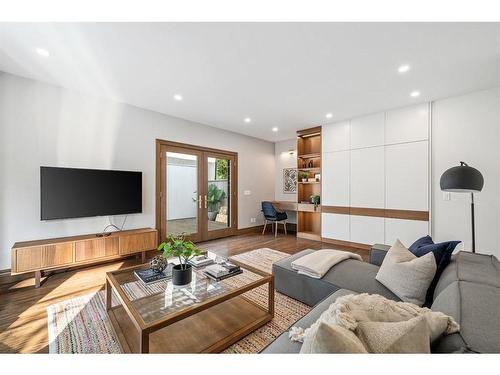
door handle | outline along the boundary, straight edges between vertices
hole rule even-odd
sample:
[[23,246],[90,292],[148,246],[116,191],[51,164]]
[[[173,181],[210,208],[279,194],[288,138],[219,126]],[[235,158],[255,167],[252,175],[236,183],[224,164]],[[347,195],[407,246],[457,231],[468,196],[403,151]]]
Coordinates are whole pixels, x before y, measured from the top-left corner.
[[207,195],[205,195],[204,198],[204,208],[207,209]]
[[199,201],[198,199],[199,203],[199,209],[203,208],[202,207],[202,197],[203,196],[199,195]]

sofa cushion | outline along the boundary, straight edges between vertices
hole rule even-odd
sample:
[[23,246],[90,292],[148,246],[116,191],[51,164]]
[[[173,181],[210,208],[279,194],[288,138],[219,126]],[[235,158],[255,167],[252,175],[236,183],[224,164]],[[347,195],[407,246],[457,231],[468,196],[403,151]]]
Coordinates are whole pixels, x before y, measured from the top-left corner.
[[427,291],[436,271],[436,262],[433,254],[429,253],[421,257],[417,257],[408,250],[404,246],[398,239],[388,252],[376,276],[376,280],[380,281],[384,285],[405,302],[409,302],[421,306],[424,304]]
[[[307,314],[292,325],[292,326],[301,327],[305,329],[311,326],[315,322],[317,321],[320,316],[338,297],[351,294],[357,294],[356,292],[344,289],[340,289],[327,297],[319,303]],[[299,353],[302,345],[300,342],[294,342],[290,340],[288,330],[276,338],[270,345],[263,349],[262,353]]]
[[315,279],[308,276],[298,274],[295,270],[292,269],[291,264],[294,260],[311,253],[316,250],[307,249],[288,257],[275,262],[272,267],[272,272],[275,277],[275,290],[302,302],[312,307],[340,288],[333,284],[323,279]]
[[455,248],[461,241],[451,241],[439,243],[434,243],[431,237],[428,235],[421,238],[414,242],[409,248],[410,252],[411,252],[418,257],[420,257],[432,252],[435,258],[437,267],[435,275],[428,289],[426,297],[426,301],[432,302],[435,287],[443,271],[450,262],[451,256]]
[[457,281],[466,281],[500,287],[500,263],[497,258],[491,255],[480,254],[461,251],[451,257],[450,263],[443,271],[434,291],[434,300],[445,289],[451,284]]
[[340,289],[347,289],[361,293],[378,294],[393,300],[399,301],[402,300],[381,283],[375,279],[378,271],[379,267],[369,263],[359,261],[352,259],[348,259],[334,266],[324,275],[323,280],[328,282]]
[[466,348],[470,351],[485,353],[500,353],[500,320],[496,318],[496,312],[500,310],[500,288],[494,286],[464,281],[455,281],[442,290],[433,303],[431,309],[435,311],[440,311],[453,317],[460,325],[460,333],[442,337],[433,347],[433,351],[440,352],[456,352]]
[[331,325],[323,322],[319,324],[318,328],[313,335],[306,337],[301,347],[300,354],[306,354],[334,353],[341,354],[351,353],[362,354],[366,354],[367,352],[364,345],[354,332],[346,329],[338,325],[333,324]]

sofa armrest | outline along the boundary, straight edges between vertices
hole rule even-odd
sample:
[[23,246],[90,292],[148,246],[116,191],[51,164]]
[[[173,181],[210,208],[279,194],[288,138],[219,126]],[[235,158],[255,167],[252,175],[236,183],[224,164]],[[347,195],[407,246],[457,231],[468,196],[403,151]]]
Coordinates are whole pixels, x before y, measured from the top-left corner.
[[387,252],[390,248],[390,246],[382,244],[375,244],[370,248],[369,255],[369,263],[379,266],[381,265],[384,259]]

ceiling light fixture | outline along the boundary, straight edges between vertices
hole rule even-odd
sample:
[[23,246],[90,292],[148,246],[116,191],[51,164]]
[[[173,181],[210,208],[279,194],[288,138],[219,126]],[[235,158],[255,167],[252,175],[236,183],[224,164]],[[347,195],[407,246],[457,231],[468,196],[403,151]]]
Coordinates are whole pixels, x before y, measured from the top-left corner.
[[420,96],[420,91],[412,91],[410,94],[411,97],[415,98]]
[[246,123],[250,123],[251,122],[251,118],[248,117],[244,119],[245,124]]
[[331,113],[327,113],[326,116],[327,119],[331,119],[333,116],[333,114]]
[[35,51],[36,51],[38,55],[45,57],[46,57],[50,56],[50,52],[48,50],[41,48],[36,48]]
[[183,100],[183,96],[179,94],[176,94],[172,97],[177,101],[181,101]]
[[278,130],[278,128],[277,127],[273,127],[272,130],[273,132],[277,132]]
[[405,73],[409,71],[410,70],[410,66],[408,65],[402,65],[398,68],[398,72],[401,73]]

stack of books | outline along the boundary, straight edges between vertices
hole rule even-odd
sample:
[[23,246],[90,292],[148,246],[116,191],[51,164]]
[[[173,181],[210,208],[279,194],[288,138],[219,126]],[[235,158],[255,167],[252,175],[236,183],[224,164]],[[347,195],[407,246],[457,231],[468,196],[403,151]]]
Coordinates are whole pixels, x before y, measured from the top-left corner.
[[146,269],[138,270],[134,271],[134,274],[138,280],[140,280],[144,285],[148,285],[162,280],[168,279],[172,277],[172,272],[173,264],[168,264],[166,269],[162,272],[151,269]]
[[200,255],[192,258],[188,263],[197,268],[203,267],[213,263],[214,262],[213,259],[210,258],[205,255]]
[[224,261],[223,263],[215,264],[207,266],[204,270],[203,273],[212,280],[219,281],[242,273],[240,267],[228,261]]

